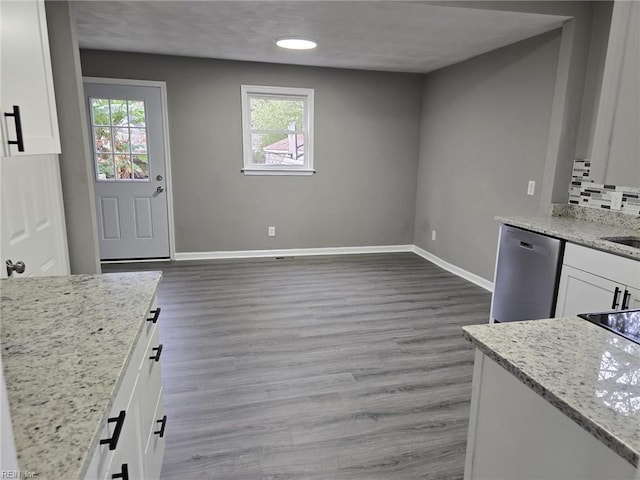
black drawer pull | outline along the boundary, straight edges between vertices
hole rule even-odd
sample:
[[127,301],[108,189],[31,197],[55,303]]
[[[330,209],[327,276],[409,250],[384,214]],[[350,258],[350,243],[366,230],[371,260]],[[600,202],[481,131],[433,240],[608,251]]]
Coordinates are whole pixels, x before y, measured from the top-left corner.
[[20,110],[19,106],[15,105],[13,107],[13,113],[4,113],[4,117],[14,117],[15,127],[17,140],[9,140],[6,142],[10,145],[18,145],[18,152],[24,152],[24,148],[23,135],[21,121]]
[[112,474],[112,479],[116,479],[120,478],[124,480],[129,480],[128,469],[128,465],[126,464],[122,464],[121,467],[121,471],[120,473]]
[[156,431],[153,433],[159,435],[160,439],[164,437],[165,428],[167,420],[167,416],[165,414],[162,419],[155,422],[160,423],[161,423],[161,425],[160,430]]
[[152,310],[149,312],[153,314],[153,317],[147,319],[147,321],[149,321],[155,324],[157,321],[161,312],[161,307],[159,307],[154,310]]
[[619,303],[618,301],[619,295],[621,292],[622,291],[618,288],[620,287],[615,287],[613,300],[612,307],[610,308],[615,309],[618,307]]
[[156,351],[156,355],[149,357],[149,359],[159,362],[163,347],[163,344],[161,344],[157,347],[153,347],[152,350],[155,351]]
[[112,437],[108,439],[101,439],[100,444],[109,444],[109,450],[115,450],[120,436],[125,418],[126,413],[123,409],[117,417],[107,419],[109,423],[117,422],[115,427],[114,432]]
[[629,301],[631,297],[631,292],[625,289],[622,305],[622,310],[625,310],[629,308]]

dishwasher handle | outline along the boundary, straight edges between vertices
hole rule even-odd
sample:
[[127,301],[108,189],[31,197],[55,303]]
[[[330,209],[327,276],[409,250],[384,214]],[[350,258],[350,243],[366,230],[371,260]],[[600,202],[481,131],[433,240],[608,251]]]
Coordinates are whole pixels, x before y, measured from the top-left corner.
[[521,240],[519,244],[521,248],[526,248],[524,249],[532,250],[534,249],[534,245],[533,244],[522,241]]

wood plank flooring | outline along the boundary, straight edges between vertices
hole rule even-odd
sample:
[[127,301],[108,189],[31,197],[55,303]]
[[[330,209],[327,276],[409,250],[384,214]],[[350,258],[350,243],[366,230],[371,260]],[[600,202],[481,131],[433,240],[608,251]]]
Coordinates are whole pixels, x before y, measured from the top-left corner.
[[161,338],[164,345],[162,361],[165,407],[168,418],[162,479],[310,479],[315,480],[462,479],[470,400],[473,350],[462,336],[461,326],[489,321],[490,294],[411,253],[275,259],[150,263],[104,266],[104,272],[135,270],[163,270],[164,276],[159,293]]

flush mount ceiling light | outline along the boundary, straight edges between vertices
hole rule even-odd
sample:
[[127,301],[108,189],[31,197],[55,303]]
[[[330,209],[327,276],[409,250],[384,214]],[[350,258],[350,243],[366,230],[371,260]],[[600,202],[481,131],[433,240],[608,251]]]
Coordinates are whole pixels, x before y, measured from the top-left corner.
[[294,50],[308,50],[316,48],[317,43],[311,40],[301,38],[288,37],[276,40],[276,45],[282,48]]

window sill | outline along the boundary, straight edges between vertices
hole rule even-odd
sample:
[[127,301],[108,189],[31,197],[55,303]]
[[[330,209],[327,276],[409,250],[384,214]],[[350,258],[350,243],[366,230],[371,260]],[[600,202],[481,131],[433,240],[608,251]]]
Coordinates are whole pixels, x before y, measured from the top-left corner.
[[245,175],[260,175],[275,176],[273,175],[282,176],[309,176],[315,174],[317,170],[311,169],[286,169],[270,168],[266,169],[254,168],[245,168],[240,171]]

